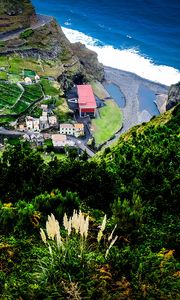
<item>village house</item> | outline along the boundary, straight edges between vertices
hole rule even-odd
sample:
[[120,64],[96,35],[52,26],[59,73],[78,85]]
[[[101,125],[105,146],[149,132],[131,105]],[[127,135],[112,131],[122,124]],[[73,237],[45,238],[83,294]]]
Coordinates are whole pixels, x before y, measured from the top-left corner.
[[56,126],[57,124],[57,117],[55,116],[50,116],[48,117],[49,125],[52,126]]
[[29,116],[27,116],[26,119],[26,126],[28,130],[33,130],[33,117]]
[[42,113],[42,117],[41,115],[39,119],[40,123],[40,129],[42,130],[43,129],[47,129],[49,127],[48,120],[47,112],[43,111]]
[[51,134],[47,133],[43,133],[43,138],[46,140],[51,138]]
[[84,124],[82,123],[78,123],[74,124],[74,133],[75,137],[83,136],[84,134]]
[[71,124],[60,124],[60,134],[71,135],[76,137],[83,136],[84,134],[84,124],[78,123],[73,125]]
[[40,77],[37,73],[35,76],[35,82],[38,83],[40,79]]
[[39,119],[34,119],[33,122],[34,129],[33,127],[34,131],[39,131],[40,129],[40,124]]
[[60,124],[60,134],[74,135],[74,126],[71,124]]
[[48,105],[44,104],[41,104],[41,108],[43,111],[47,111],[48,109]]
[[22,131],[26,130],[25,129],[25,128],[24,124],[20,124],[19,126],[19,130]]
[[78,102],[79,112],[80,117],[90,116],[91,117],[95,117],[96,113],[96,110],[97,106],[95,98],[91,85],[77,85]]
[[36,143],[38,146],[42,146],[44,142],[44,138],[42,134],[38,134],[36,137]]
[[23,137],[24,140],[32,143],[36,143],[37,146],[42,146],[44,142],[44,138],[43,135],[39,134],[34,134],[34,133],[32,134],[24,134]]
[[39,119],[36,119],[30,116],[27,116],[26,119],[26,126],[28,130],[38,131],[40,130],[40,126]]
[[73,141],[67,140],[67,136],[66,135],[58,134],[53,134],[52,137],[52,142],[54,147],[63,147],[68,146],[72,147],[76,145],[75,144]]

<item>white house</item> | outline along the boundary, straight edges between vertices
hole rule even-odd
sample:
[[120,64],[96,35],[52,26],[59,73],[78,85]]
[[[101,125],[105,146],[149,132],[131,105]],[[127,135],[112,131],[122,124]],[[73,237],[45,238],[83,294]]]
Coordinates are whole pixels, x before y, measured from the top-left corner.
[[26,119],[26,126],[28,130],[33,130],[33,118],[31,116],[27,116]]
[[72,147],[75,146],[75,143],[72,141],[67,140],[67,136],[66,135],[58,134],[53,134],[52,137],[52,142],[54,147],[61,147],[68,146]]
[[74,126],[71,124],[60,124],[60,134],[73,135],[74,135]]
[[33,117],[29,116],[27,116],[26,119],[26,126],[28,130],[39,131],[40,129],[39,119],[34,119]]
[[39,131],[40,129],[40,124],[39,119],[34,119],[33,121],[34,131]]
[[49,116],[48,120],[49,118],[49,124],[50,126],[54,126],[57,125],[57,117],[55,116]]
[[43,114],[45,115],[40,116],[39,120],[40,122],[40,127],[41,131],[43,129],[45,129],[49,127],[47,114]]
[[43,111],[47,111],[48,109],[48,105],[44,104],[41,104],[41,108]]
[[40,78],[41,77],[37,74],[36,73],[35,78],[36,83],[39,82]]
[[53,134],[52,137],[52,142],[54,147],[61,147],[65,146],[67,141],[67,137],[65,135],[57,134]]
[[80,123],[77,123],[73,125],[71,124],[60,124],[60,134],[71,135],[76,136],[74,137],[78,137],[84,135],[84,124]]

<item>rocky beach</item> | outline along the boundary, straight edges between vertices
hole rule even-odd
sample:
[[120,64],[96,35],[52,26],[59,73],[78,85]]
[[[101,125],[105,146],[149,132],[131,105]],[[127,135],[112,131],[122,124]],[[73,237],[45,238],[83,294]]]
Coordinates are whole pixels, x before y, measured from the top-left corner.
[[[123,115],[123,127],[119,134],[122,134],[130,128],[136,125],[140,124],[144,122],[148,122],[153,116],[149,110],[150,109],[140,109],[142,99],[140,99],[139,91],[143,86],[146,90],[143,96],[144,100],[146,97],[146,93],[150,92],[154,93],[154,101],[160,113],[163,109],[166,103],[168,90],[168,86],[163,85],[159,83],[153,82],[143,78],[133,73],[104,66],[105,74],[105,81],[114,85],[118,86],[125,99],[125,106],[121,108]],[[149,105],[154,105],[154,103],[149,103]]]

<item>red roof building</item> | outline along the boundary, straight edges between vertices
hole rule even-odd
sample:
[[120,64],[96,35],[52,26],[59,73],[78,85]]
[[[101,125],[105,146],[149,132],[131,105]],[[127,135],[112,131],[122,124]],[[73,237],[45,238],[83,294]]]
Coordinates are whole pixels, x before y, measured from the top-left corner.
[[96,106],[97,108],[96,102],[91,85],[77,85],[78,102],[79,110],[80,117],[86,116],[87,115],[92,116],[94,117],[96,113]]

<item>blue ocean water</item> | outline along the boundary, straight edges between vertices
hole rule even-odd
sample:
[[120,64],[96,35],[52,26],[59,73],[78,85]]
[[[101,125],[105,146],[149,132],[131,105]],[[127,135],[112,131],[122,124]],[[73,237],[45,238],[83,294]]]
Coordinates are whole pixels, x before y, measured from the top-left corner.
[[[37,12],[49,15],[53,15],[65,29],[65,33],[71,41],[81,41],[90,46],[98,53],[100,59],[104,64],[134,72],[147,78],[147,73],[152,73],[152,79],[158,81],[158,76],[160,77],[159,82],[166,83],[164,79],[168,74],[169,78],[169,83],[180,80],[180,74],[178,71],[180,68],[180,0],[134,0],[85,0],[33,0],[33,4],[36,6]],[[138,70],[145,61],[144,69]],[[124,61],[126,57],[128,61],[126,66]],[[148,67],[159,67],[159,74],[157,69]],[[111,60],[113,55],[114,62]],[[114,57],[116,54],[116,63]],[[168,66],[172,68],[164,68]]]

